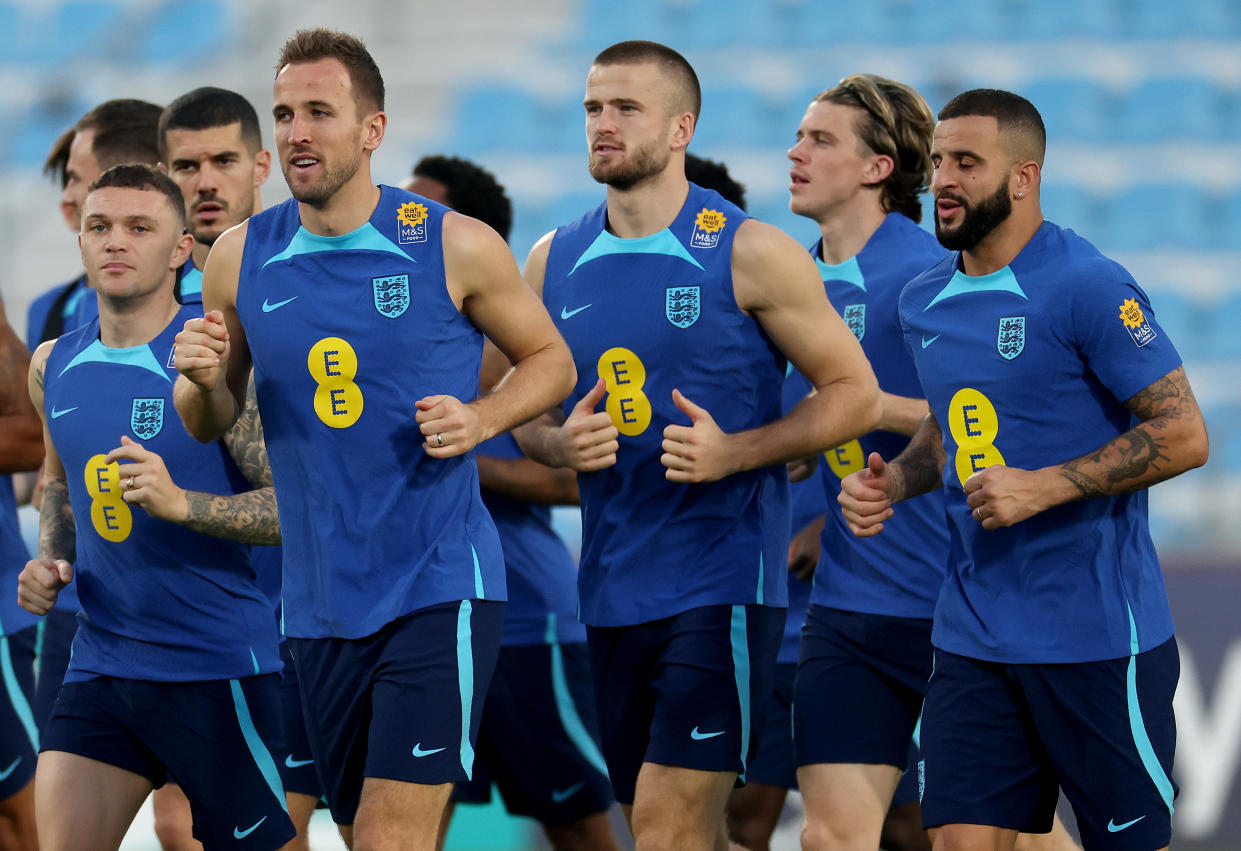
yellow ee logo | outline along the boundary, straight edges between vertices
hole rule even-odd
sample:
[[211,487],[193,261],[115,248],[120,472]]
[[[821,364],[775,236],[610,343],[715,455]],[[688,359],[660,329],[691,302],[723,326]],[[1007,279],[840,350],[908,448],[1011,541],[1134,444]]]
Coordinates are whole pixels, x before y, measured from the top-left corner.
[[625,347],[614,347],[604,352],[597,362],[597,373],[604,381],[608,393],[605,407],[619,433],[628,436],[638,436],[650,426],[652,412],[649,400],[642,390],[646,377],[645,366],[635,353]]
[[333,428],[347,428],[356,423],[360,417],[363,409],[363,395],[359,386],[354,382],[358,369],[358,362],[355,350],[346,340],[336,337],[327,337],[315,343],[309,351],[307,363],[309,372],[318,385],[313,400],[314,410],[321,421]]
[[948,412],[950,432],[958,447],[955,462],[958,479],[962,485],[970,476],[990,466],[1006,464],[1004,458],[994,444],[999,431],[998,415],[994,406],[984,394],[974,388],[962,388],[951,399]]
[[854,439],[836,448],[827,450],[824,454],[825,459],[831,469],[837,477],[842,479],[854,472],[861,470],[865,465],[865,457],[861,446],[858,440]]
[[118,463],[105,463],[105,454],[96,454],[87,461],[84,472],[85,485],[91,500],[91,522],[97,533],[105,540],[115,543],[125,541],[132,531],[132,512],[128,504],[123,500],[119,477]]

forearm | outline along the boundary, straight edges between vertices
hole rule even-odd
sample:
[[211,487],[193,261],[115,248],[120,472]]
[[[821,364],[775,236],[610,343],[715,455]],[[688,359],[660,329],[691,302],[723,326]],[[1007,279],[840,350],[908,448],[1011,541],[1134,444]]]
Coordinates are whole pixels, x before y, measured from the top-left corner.
[[516,499],[550,505],[575,505],[580,503],[575,473],[563,468],[555,469],[529,459],[516,458],[502,459],[479,455],[477,459],[481,486],[485,489]]
[[185,514],[183,519],[175,522],[201,534],[245,544],[266,545],[279,545],[281,538],[274,488],[267,487],[229,496],[190,491],[185,492]]
[[927,400],[901,396],[880,391],[882,411],[877,429],[893,433],[913,436],[929,411]]
[[785,463],[814,455],[858,437],[874,429],[880,417],[880,400],[870,384],[842,378],[806,397],[784,416],[763,426],[730,435],[737,471]]
[[537,418],[514,429],[512,433],[522,451],[531,459],[538,463],[555,468],[563,468],[568,466],[561,446],[560,430],[563,420],[558,409],[555,414],[551,412],[545,413]]
[[40,512],[39,547],[39,557],[53,560],[61,559],[72,564],[76,557],[76,532],[75,521],[69,498],[67,484],[63,479],[50,479],[45,482]]
[[893,482],[893,489],[890,499],[892,503],[911,498],[933,491],[941,487],[945,460],[941,431],[933,416],[927,413],[904,450],[888,463],[888,470]]
[[483,439],[494,437],[530,420],[562,401],[571,390],[576,377],[572,361],[563,345],[550,345],[520,360],[491,391],[470,403],[475,408],[483,429]]
[[174,403],[188,433],[201,442],[206,443],[221,437],[230,429],[240,414],[240,407],[226,383],[222,381],[212,390],[208,390],[182,376],[178,378],[174,390]]

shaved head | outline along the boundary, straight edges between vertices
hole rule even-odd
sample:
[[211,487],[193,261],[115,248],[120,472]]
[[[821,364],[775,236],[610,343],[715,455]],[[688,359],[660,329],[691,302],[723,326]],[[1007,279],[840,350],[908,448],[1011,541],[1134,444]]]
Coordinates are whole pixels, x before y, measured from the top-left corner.
[[940,121],[969,116],[994,117],[1002,141],[1013,162],[1034,161],[1042,168],[1046,146],[1046,133],[1044,123],[1037,109],[1025,98],[1007,91],[991,89],[975,89],[959,94],[940,110],[938,117]]
[[687,112],[693,114],[696,124],[701,107],[701,89],[696,73],[686,59],[676,51],[664,45],[652,41],[633,40],[617,43],[597,54],[592,64],[596,66],[652,63],[660,67],[660,81],[665,85],[667,110],[671,116]]

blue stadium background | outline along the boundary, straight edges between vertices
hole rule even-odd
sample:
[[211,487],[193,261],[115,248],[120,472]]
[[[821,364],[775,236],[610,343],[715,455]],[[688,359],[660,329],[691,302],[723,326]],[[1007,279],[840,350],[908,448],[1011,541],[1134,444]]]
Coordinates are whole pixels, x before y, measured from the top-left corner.
[[[599,202],[601,191],[586,175],[580,101],[585,70],[598,49],[626,37],[654,38],[677,47],[692,61],[704,83],[704,111],[691,151],[725,161],[746,186],[752,213],[808,242],[814,227],[786,211],[787,148],[809,98],[848,73],[868,70],[906,81],[921,89],[935,109],[963,88],[1005,87],[1026,95],[1043,112],[1050,135],[1042,195],[1046,217],[1077,230],[1127,266],[1151,295],[1157,317],[1181,350],[1213,436],[1210,464],[1152,492],[1152,525],[1166,565],[1183,643],[1191,657],[1178,699],[1180,719],[1178,846],[1241,847],[1241,631],[1234,613],[1241,591],[1241,334],[1241,0],[967,0],[963,2],[790,0],[545,0],[517,3],[471,0],[451,4],[373,0],[245,3],[235,0],[0,0],[0,146],[3,291],[12,321],[22,330],[26,303],[42,290],[77,273],[76,249],[55,208],[59,191],[38,173],[54,138],[96,102],[116,96],[142,97],[162,103],[200,84],[222,85],[245,93],[266,115],[274,58],[283,39],[299,26],[326,25],[357,33],[370,44],[389,84],[389,133],[373,165],[377,180],[398,183],[418,156],[441,151],[473,157],[494,170],[515,198],[514,249],[521,258],[539,235]],[[456,847],[498,848],[526,842],[527,828],[486,826],[477,837],[456,836]],[[288,197],[278,174],[263,192],[268,203]]]

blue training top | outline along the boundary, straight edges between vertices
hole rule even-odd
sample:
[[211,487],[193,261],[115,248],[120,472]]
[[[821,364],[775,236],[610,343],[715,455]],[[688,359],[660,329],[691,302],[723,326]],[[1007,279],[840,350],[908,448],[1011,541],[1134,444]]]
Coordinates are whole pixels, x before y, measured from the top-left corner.
[[1159,564],[1149,533],[1146,491],[1061,504],[1008,528],[987,531],[973,518],[961,486],[974,472],[996,464],[1033,471],[1093,452],[1137,423],[1123,403],[1180,365],[1180,357],[1152,316],[1148,299],[1127,271],[1073,232],[1046,221],[1009,265],[985,276],[966,276],[955,252],[909,284],[900,301],[900,314],[923,387],[941,428],[946,459],[943,480],[951,540],[950,568],[936,607],[933,642],[937,648],[978,659],[1014,663],[1071,663],[1120,658],[1158,646],[1172,636],[1173,626]]
[[786,361],[754,320],[738,307],[732,286],[731,253],[733,239],[746,214],[714,192],[690,184],[687,200],[670,227],[640,239],[621,239],[608,232],[606,203],[556,231],[548,256],[543,299],[578,364],[578,383],[564,404],[566,413],[603,377],[609,390],[605,406],[621,434],[616,466],[579,476],[583,515],[583,547],[579,575],[582,620],[589,625],[612,626],[650,622],[696,607],[721,604],[787,605],[786,563],[789,524],[787,475],[783,465],[742,472],[708,484],[669,483],[661,463],[663,431],[670,424],[691,425],[671,399],[674,387],[709,412],[726,433],[753,428],[779,418]]
[[[829,509],[821,538],[822,549],[811,598],[812,604],[855,612],[910,618],[931,619],[947,565],[948,538],[941,493],[930,493],[903,503],[878,537],[858,538],[848,529],[837,502],[842,477],[865,467],[870,453],[876,451],[889,461],[902,451],[910,440],[906,435],[876,430],[825,453],[826,464],[820,464],[820,475]],[[904,344],[897,302],[904,286],[947,254],[934,237],[901,213],[890,213],[856,256],[836,266],[821,261],[821,243],[812,248],[830,300],[859,340],[883,392],[920,399],[923,394],[910,352]]]
[[160,681],[222,679],[280,671],[276,631],[269,604],[260,591],[244,545],[205,536],[151,516],[122,499],[123,468],[103,461],[124,434],[162,457],[173,479],[185,489],[227,495],[250,489],[220,440],[203,445],[188,435],[173,409],[172,389],[177,373],[172,361],[174,336],[198,309],[184,307],[148,345],[111,349],[100,342],[98,321],[59,338],[46,361],[44,406],[48,430],[65,469],[77,533],[75,580],[83,609],[65,682],[102,675]]
[[414,402],[441,393],[466,401],[476,398],[483,337],[451,301],[445,279],[441,234],[446,207],[399,189],[381,187],[381,198],[367,224],[336,238],[314,235],[301,225],[298,205],[293,199],[250,218],[237,295],[237,310],[252,352],[258,401],[277,495],[282,529],[284,628],[290,638],[363,638],[403,615],[433,605],[462,599],[506,599],[503,561],[496,529],[481,500],[473,454],[438,460],[425,454]]
[[8,475],[0,477],[0,635],[11,635],[34,625],[39,621],[39,617],[22,608],[17,601],[17,591],[18,577],[31,556],[22,537],[11,479]]
[[[551,527],[551,507],[509,497],[483,488],[482,496],[498,531],[504,555],[508,593],[502,641],[503,646],[539,645],[548,642],[548,623],[554,623],[557,643],[585,642],[585,629],[577,619],[577,569],[565,544]],[[476,447],[477,455],[505,459],[525,458],[511,434],[503,434]]]

